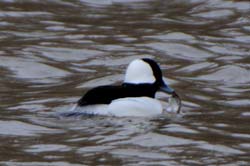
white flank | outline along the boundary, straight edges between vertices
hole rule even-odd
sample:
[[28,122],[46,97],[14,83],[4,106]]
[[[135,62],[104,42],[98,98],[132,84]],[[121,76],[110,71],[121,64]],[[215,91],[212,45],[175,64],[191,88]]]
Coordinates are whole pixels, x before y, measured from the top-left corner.
[[163,110],[162,107],[161,103],[157,100],[152,98],[146,97],[138,97],[134,98],[123,98],[115,100],[108,106],[109,111],[112,115],[121,117],[124,116],[133,116],[142,117],[155,116],[161,114]]

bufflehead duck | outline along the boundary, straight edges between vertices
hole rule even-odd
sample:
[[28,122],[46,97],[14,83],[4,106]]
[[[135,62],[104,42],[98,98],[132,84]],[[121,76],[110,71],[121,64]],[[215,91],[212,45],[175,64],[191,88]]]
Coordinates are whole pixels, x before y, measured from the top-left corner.
[[162,76],[162,72],[158,64],[154,60],[147,58],[137,59],[132,61],[127,68],[124,81],[122,85],[115,86],[111,85],[97,87],[90,90],[79,100],[73,110],[80,113],[91,114],[103,115],[122,116],[149,116],[158,115],[163,113],[163,109],[162,105],[159,100],[155,99],[155,95],[158,90],[172,95],[172,99],[176,100],[178,105],[177,112],[179,112],[180,106],[180,99],[175,91],[166,84],[163,80]]

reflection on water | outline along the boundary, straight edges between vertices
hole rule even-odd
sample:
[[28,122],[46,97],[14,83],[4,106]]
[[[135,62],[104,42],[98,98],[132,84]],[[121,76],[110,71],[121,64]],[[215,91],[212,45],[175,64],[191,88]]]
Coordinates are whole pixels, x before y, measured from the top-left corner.
[[[193,0],[189,1],[183,0],[167,1],[153,0],[114,0],[34,1],[2,0],[0,4],[0,74],[0,109],[0,161],[1,165],[44,165],[59,166],[99,165],[249,165],[250,145],[249,119],[250,97],[250,46],[250,2],[242,0]],[[161,65],[166,79],[178,92],[183,100],[182,115],[178,116],[173,115],[154,119],[99,117],[91,117],[63,118],[57,115],[58,111],[68,110],[87,89],[98,85],[118,83],[123,80],[124,69],[131,60],[139,57],[148,57],[156,59]]]

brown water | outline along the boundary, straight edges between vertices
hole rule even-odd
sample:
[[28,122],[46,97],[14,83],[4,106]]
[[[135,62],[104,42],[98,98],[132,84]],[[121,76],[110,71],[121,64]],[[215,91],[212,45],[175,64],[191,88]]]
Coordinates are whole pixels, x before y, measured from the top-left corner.
[[[250,2],[242,0],[155,0],[151,1],[141,0],[47,0],[43,1],[35,0],[1,0],[0,5],[0,142],[0,165],[15,166],[46,166],[111,165],[166,165],[170,166],[189,165],[222,165],[226,166],[241,165],[250,165],[250,31]],[[121,82],[127,65],[133,58],[152,57],[162,65],[164,75],[172,87],[176,89],[183,100],[182,115],[152,119],[97,117],[79,117],[65,118],[58,116],[58,112],[68,110],[87,89],[95,86]]]

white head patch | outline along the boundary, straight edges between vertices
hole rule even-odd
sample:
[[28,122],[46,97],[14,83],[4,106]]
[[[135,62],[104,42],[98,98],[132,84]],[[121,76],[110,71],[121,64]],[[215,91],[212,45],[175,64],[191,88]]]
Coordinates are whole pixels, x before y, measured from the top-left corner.
[[156,79],[154,76],[152,69],[150,65],[144,61],[140,59],[135,59],[137,60],[132,61],[129,65],[126,71],[125,78],[124,82],[127,83],[137,84],[144,83],[153,83],[157,80]]

